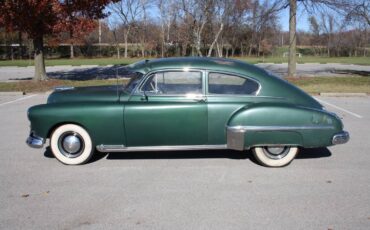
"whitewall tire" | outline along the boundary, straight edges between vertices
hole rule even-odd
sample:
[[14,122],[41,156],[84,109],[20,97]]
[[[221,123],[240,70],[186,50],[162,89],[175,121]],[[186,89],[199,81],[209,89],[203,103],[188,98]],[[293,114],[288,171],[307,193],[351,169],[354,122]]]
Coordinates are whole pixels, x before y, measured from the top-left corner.
[[73,124],[65,124],[55,129],[51,136],[50,141],[50,145],[52,152],[57,159],[64,164],[71,165],[77,165],[85,163],[90,159],[93,154],[93,148],[92,142],[90,136],[87,131],[83,128],[77,125]]
[[255,157],[258,162],[265,166],[272,167],[282,167],[288,165],[296,156],[298,152],[298,147],[284,146],[266,146],[262,147],[256,147],[252,149],[253,153]]

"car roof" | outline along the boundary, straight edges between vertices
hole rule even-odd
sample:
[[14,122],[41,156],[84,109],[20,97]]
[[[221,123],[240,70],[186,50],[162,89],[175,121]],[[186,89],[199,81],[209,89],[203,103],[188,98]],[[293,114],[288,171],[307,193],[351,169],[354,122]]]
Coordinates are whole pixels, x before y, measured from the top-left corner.
[[128,65],[133,71],[138,72],[145,74],[149,72],[167,69],[180,69],[184,68],[189,69],[196,69],[220,71],[224,71],[229,72],[238,73],[251,76],[259,78],[256,75],[266,75],[266,72],[262,69],[251,64],[241,61],[233,59],[219,58],[197,57],[178,57],[174,58],[164,58],[145,60]]

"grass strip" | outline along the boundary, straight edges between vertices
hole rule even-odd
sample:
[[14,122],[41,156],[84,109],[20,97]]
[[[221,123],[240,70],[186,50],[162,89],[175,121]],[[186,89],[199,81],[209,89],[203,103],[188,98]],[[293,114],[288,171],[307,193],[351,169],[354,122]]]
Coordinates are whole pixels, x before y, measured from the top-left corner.
[[[46,66],[73,65],[71,66],[90,65],[97,65],[101,66],[112,65],[125,65],[133,63],[137,61],[142,60],[142,58],[123,58],[119,59],[115,58],[76,58],[72,59],[46,59],[45,62]],[[298,58],[297,62],[301,64],[304,63],[336,63],[349,64],[366,65],[370,65],[370,57],[328,57],[306,56],[301,57],[303,58]],[[274,63],[279,64],[288,62],[288,58],[279,56],[271,56],[267,57],[234,57],[234,58],[254,64],[259,63]],[[34,65],[34,61],[32,59],[28,60],[0,60],[0,66],[17,66],[21,67],[32,66]]]

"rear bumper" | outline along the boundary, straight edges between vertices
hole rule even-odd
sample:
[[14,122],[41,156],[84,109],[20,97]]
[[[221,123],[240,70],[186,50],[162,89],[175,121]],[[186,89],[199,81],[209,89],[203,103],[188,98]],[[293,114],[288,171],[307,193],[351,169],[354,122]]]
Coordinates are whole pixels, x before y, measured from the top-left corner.
[[33,148],[42,148],[45,142],[45,139],[37,136],[33,134],[33,133],[32,131],[26,141],[27,145]]
[[345,131],[342,131],[342,132],[335,134],[332,139],[332,144],[334,145],[343,144],[349,141],[350,137],[349,133]]

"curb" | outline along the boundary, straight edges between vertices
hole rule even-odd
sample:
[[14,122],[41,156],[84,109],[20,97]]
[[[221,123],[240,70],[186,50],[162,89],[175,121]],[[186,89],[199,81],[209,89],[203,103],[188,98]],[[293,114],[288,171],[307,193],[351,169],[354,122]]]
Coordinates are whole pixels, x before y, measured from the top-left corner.
[[11,91],[9,92],[0,92],[0,96],[21,96],[26,94],[25,92],[17,91]]
[[337,97],[365,97],[368,95],[365,93],[319,93],[320,96]]

